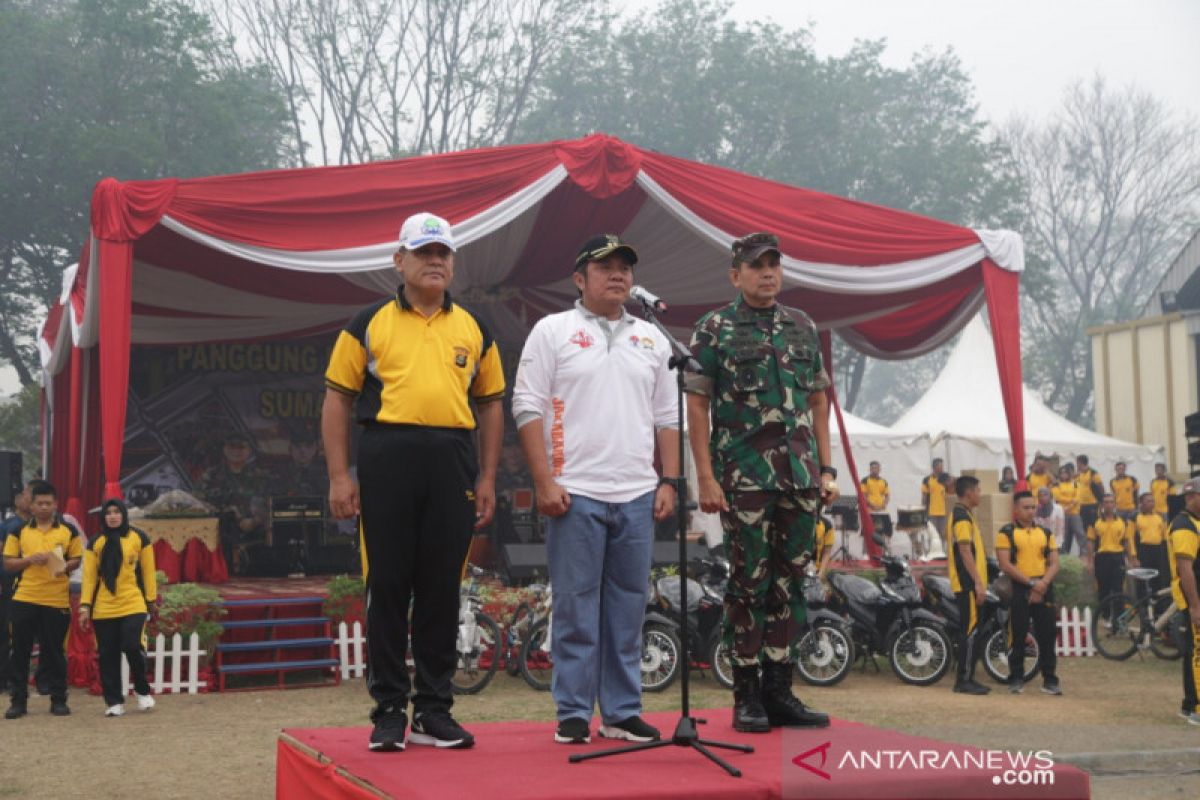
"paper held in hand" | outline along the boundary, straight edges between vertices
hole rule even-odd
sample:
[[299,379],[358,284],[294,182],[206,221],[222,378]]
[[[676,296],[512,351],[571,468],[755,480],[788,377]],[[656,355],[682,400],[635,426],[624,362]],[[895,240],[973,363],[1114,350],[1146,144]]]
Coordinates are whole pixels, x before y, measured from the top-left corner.
[[63,551],[61,546],[57,545],[47,553],[48,557],[45,565],[51,576],[56,577],[63,575],[66,571],[66,562],[63,556]]

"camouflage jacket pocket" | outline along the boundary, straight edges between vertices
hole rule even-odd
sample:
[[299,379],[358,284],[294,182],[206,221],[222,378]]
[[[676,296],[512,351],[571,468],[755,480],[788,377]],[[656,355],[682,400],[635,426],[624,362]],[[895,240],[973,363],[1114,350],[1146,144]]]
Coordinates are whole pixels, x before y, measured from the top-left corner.
[[733,376],[732,391],[738,394],[745,394],[765,391],[768,387],[770,356],[770,348],[766,346],[742,349],[731,352],[729,366]]

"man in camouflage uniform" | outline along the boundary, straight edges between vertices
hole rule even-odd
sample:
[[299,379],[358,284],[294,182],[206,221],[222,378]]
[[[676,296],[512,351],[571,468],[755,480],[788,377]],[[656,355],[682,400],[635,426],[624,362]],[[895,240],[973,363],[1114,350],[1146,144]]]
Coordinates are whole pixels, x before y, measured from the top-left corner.
[[267,537],[268,515],[266,499],[267,493],[267,478],[250,460],[252,451],[248,437],[235,431],[224,438],[221,463],[207,470],[198,481],[198,493],[203,500],[216,507],[219,515],[219,534],[224,556],[230,570],[239,573],[244,572],[247,559],[243,544],[264,541]]
[[801,581],[814,547],[814,529],[819,505],[836,499],[836,471],[829,465],[828,407],[824,391],[829,385],[815,326],[807,314],[775,303],[783,282],[778,240],[773,234],[748,234],[733,243],[731,281],[740,294],[732,303],[700,318],[693,333],[692,350],[702,372],[687,377],[689,437],[696,457],[701,509],[720,513],[732,571],[725,598],[725,643],[732,646],[735,678],[734,728],[746,732],[767,732],[771,726],[827,726],[828,716],[805,707],[791,692],[791,653],[806,611]]

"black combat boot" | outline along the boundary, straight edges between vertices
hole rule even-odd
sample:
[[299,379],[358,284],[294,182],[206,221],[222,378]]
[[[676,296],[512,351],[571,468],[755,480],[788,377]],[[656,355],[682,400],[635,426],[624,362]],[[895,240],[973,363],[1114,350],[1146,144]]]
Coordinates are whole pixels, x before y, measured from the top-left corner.
[[765,662],[762,666],[762,703],[770,725],[774,727],[828,727],[829,719],[827,714],[807,708],[791,691],[792,677],[792,665],[788,663]]
[[750,733],[765,733],[770,731],[771,727],[761,701],[761,692],[757,665],[743,666],[735,666],[733,667],[734,679],[734,695],[733,726],[736,731]]

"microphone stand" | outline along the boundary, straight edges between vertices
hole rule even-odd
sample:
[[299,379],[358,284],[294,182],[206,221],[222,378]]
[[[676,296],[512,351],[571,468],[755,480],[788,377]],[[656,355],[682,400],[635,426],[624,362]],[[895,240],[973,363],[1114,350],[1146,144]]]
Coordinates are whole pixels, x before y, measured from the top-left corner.
[[741,777],[742,772],[711,752],[709,747],[729,749],[749,753],[755,749],[748,745],[722,742],[700,738],[696,725],[707,721],[690,716],[689,694],[690,650],[687,614],[686,496],[687,492],[684,435],[684,372],[700,372],[700,366],[691,355],[690,350],[679,342],[656,318],[653,307],[643,300],[642,304],[645,317],[670,343],[672,355],[669,361],[670,368],[676,372],[677,399],[680,427],[678,448],[679,476],[671,482],[676,491],[676,521],[679,546],[678,563],[680,582],[679,624],[681,635],[681,715],[674,732],[670,738],[624,746],[601,751],[569,756],[569,763],[578,763],[586,760],[671,746],[690,747],[720,766],[731,776]]

